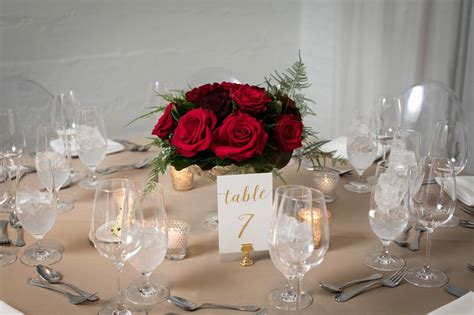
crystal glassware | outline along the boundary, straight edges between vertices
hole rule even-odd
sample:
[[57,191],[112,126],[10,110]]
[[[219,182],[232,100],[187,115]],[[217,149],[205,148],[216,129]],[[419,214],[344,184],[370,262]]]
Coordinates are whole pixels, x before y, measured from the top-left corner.
[[[453,166],[455,174],[455,176],[459,175],[463,170],[467,163],[468,151],[467,128],[465,124],[459,121],[449,120],[441,120],[437,122],[432,141],[430,146],[428,155],[432,157],[447,158]],[[459,225],[459,220],[454,214],[451,219],[442,226],[444,227],[453,227]]]
[[[410,187],[410,194],[412,198],[410,205],[412,213],[416,215],[418,222],[424,226],[427,230],[426,235],[426,253],[424,266],[409,268],[405,278],[407,281],[417,286],[426,287],[439,287],[445,285],[448,281],[448,277],[441,271],[432,268],[430,264],[431,236],[435,229],[440,226],[449,221],[453,214],[456,205],[455,176],[454,167],[449,159],[430,157],[425,157],[420,161],[422,168],[421,173],[423,176],[423,184],[419,186]],[[416,168],[411,172],[420,172]],[[444,188],[449,184],[451,189]]]
[[410,215],[406,199],[408,192],[408,178],[405,172],[397,172],[397,170],[389,167],[387,161],[382,161],[377,164],[375,179],[370,198],[369,218],[370,226],[382,243],[383,249],[381,254],[371,254],[365,257],[365,263],[369,266],[375,269],[385,271],[390,271],[399,269],[405,265],[404,259],[389,254],[388,247],[393,240],[402,233],[409,221]]
[[179,260],[184,259],[187,253],[187,247],[188,237],[190,229],[190,225],[186,222],[181,220],[171,219],[173,220],[168,220],[168,249],[166,254],[166,258],[172,260]]
[[[60,189],[67,181],[70,177],[71,169],[70,155],[69,148],[66,144],[67,139],[65,133],[60,131],[65,131],[65,126],[61,123],[55,123],[54,125],[40,124],[37,130],[37,140],[35,161],[37,174],[43,187],[49,190],[54,190],[57,197]],[[57,202],[57,211],[60,213],[70,212],[74,207],[74,203],[69,200],[65,202],[58,197]],[[53,142],[60,149],[55,151],[52,147]],[[51,180],[50,172],[51,170],[54,180],[54,187]]]
[[141,247],[137,254],[129,259],[129,263],[144,276],[142,280],[136,281],[126,289],[126,296],[129,301],[135,304],[144,305],[152,305],[164,301],[169,295],[169,290],[164,286],[158,283],[150,281],[150,276],[155,269],[161,264],[165,257],[168,246],[168,229],[163,192],[163,188],[160,184],[156,184],[154,191],[142,194],[141,203],[144,217],[143,220],[140,238]]
[[15,208],[15,194],[16,182],[11,179],[13,179],[18,167],[20,159],[26,146],[26,143],[23,131],[18,126],[17,117],[15,111],[11,109],[6,109],[4,110],[0,110],[0,151],[5,159],[5,161],[8,171],[8,181],[12,184],[8,186],[9,190],[7,194],[7,200],[2,203],[0,207],[0,212],[12,212]]
[[123,293],[120,284],[120,275],[126,262],[132,257],[137,254],[141,246],[143,215],[142,209],[140,203],[140,197],[132,181],[124,179],[113,179],[100,182],[95,192],[89,236],[95,247],[100,254],[113,262],[118,271],[118,302],[106,306],[99,311],[99,314],[145,314],[143,311],[135,310],[131,307],[124,304],[123,299]]
[[99,185],[95,171],[96,167],[104,160],[107,147],[107,140],[104,121],[101,115],[95,107],[82,107],[79,112],[79,116],[78,125],[76,131],[76,143],[80,160],[88,167],[92,174],[90,177],[84,180],[79,183],[80,187],[87,189],[96,189]]
[[377,147],[378,143],[377,138],[373,130],[373,120],[360,114],[356,116],[349,129],[349,134],[347,140],[347,152],[349,161],[357,172],[358,180],[350,182],[344,186],[346,190],[357,193],[365,193],[370,192],[370,185],[366,182],[362,182],[361,178],[366,169],[372,164],[376,157],[377,153]]
[[375,123],[377,131],[377,137],[382,146],[383,152],[383,160],[386,160],[386,152],[391,143],[395,133],[400,129],[401,123],[401,102],[399,98],[395,97],[392,98],[388,97],[382,97],[377,100],[374,110],[376,122]]
[[[37,240],[37,246],[26,249],[21,258],[22,263],[30,266],[45,265],[53,264],[61,260],[62,256],[61,253],[53,249],[47,249],[41,246],[41,241],[46,233],[52,228],[55,222],[57,212],[56,207],[56,195],[50,190],[43,190],[37,176],[33,174],[23,174],[22,168],[18,167],[16,178],[17,183],[16,198],[16,212],[19,220],[23,228]],[[54,187],[54,177],[51,170],[53,167],[44,165],[43,176],[48,176],[48,181],[52,183],[52,187]],[[20,166],[24,165],[24,160],[20,159]]]
[[[0,205],[1,205],[8,200],[8,196],[10,183],[8,172],[8,168],[7,165],[6,160],[0,152]],[[13,252],[8,250],[0,244],[0,267],[5,266],[11,264],[16,261],[17,256]]]
[[314,172],[313,179],[315,183],[315,188],[319,190],[323,193],[325,197],[326,203],[329,203],[334,201],[336,197],[336,191],[337,185],[339,181],[339,173],[333,170],[327,169],[322,169],[320,170],[315,170]]
[[302,279],[307,272],[322,262],[329,247],[329,229],[325,204],[324,196],[319,190],[303,187],[295,187],[287,190],[282,197],[278,210],[271,223],[269,235],[269,247],[272,261],[277,269],[285,275],[294,275],[296,281],[294,301],[283,301],[280,296],[271,290],[267,295],[267,299],[270,305],[279,309],[288,310],[301,310],[310,306],[313,300],[310,294],[301,290]]

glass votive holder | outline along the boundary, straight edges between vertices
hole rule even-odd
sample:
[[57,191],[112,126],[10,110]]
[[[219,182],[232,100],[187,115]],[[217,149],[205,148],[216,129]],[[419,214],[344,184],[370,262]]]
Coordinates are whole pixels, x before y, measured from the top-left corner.
[[[311,209],[304,209],[299,212],[299,216],[306,221],[311,222],[312,220],[313,234],[313,239],[315,247],[319,248],[321,240],[322,232],[323,228],[322,226],[323,222],[322,217],[323,219],[323,212],[318,208]],[[326,209],[327,220],[327,224],[329,225],[331,216],[331,212]]]
[[193,185],[193,180],[194,174],[187,168],[185,168],[179,171],[174,168],[176,167],[170,166],[170,173],[172,181],[172,185],[175,190],[180,191],[184,191],[191,190]]
[[326,203],[329,203],[334,201],[336,197],[336,189],[339,179],[339,174],[335,171],[327,169],[322,170],[318,170],[314,172],[314,176],[315,188],[321,191],[324,195]]
[[186,257],[187,250],[188,236],[189,234],[190,226],[187,222],[180,220],[168,220],[168,249],[166,254],[166,258],[172,260],[180,260]]

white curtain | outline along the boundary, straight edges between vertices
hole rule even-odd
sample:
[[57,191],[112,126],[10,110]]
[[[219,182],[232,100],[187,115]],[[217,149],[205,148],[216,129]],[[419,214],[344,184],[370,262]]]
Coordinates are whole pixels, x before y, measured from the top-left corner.
[[[333,8],[327,12],[333,15],[334,27],[328,29],[334,33],[334,48],[332,80],[332,96],[330,100],[330,110],[326,110],[325,117],[331,117],[330,131],[326,136],[333,137],[346,135],[354,107],[367,110],[371,109],[376,98],[383,95],[399,95],[407,88],[418,83],[430,80],[441,81],[458,93],[458,97],[464,100],[464,111],[472,116],[474,107],[472,74],[473,70],[473,20],[472,0],[414,0],[410,1],[396,0],[348,0],[332,2]],[[307,1],[304,10],[321,10],[321,1]],[[470,148],[470,172],[473,173],[474,145],[471,139]],[[305,32],[305,22],[302,26],[303,39]],[[308,19],[312,16],[308,13],[302,17]],[[472,127],[469,138],[474,139]],[[315,45],[307,45],[306,48],[314,49]],[[312,76],[318,76],[313,71]]]

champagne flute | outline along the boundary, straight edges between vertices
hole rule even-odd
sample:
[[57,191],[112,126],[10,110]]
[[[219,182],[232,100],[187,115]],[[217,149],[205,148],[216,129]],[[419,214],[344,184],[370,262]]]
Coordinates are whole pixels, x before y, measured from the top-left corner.
[[[286,280],[285,287],[283,288],[278,288],[268,292],[267,299],[272,306],[281,309],[287,309],[295,304],[297,295],[294,282],[296,278],[296,274],[292,273],[286,273],[290,271],[285,266],[280,264],[278,256],[271,245],[269,249],[270,258],[275,266],[284,276]],[[304,186],[298,185],[284,185],[275,189],[273,201],[273,218],[276,218],[280,212],[280,206],[287,191],[295,188],[304,189]],[[271,222],[269,238],[273,232],[275,220]]]
[[382,242],[383,249],[381,254],[374,253],[365,257],[365,263],[369,266],[375,269],[385,271],[390,271],[399,269],[405,265],[405,261],[401,258],[389,254],[388,247],[391,242],[399,235],[403,232],[409,221],[410,215],[409,210],[406,204],[408,191],[408,178],[406,172],[396,172],[398,170],[388,167],[388,161],[382,161],[377,164],[375,181],[370,198],[369,219],[370,225],[373,231]]
[[[43,190],[38,179],[34,174],[24,175],[21,167],[18,167],[16,177],[17,184],[16,197],[16,212],[19,220],[23,228],[33,236],[37,241],[37,246],[27,248],[21,258],[22,263],[30,266],[45,265],[53,264],[61,260],[62,256],[61,253],[54,249],[48,249],[41,246],[41,241],[46,233],[52,228],[55,222],[57,212],[56,207],[56,196],[52,190]],[[47,180],[51,183],[51,187],[54,187],[54,177],[50,163],[44,163],[49,165],[49,167],[45,165],[43,169],[43,177],[49,176]],[[24,160],[20,159],[20,166],[24,165]]]
[[352,181],[345,185],[344,186],[346,190],[357,193],[365,193],[370,192],[370,185],[366,182],[362,182],[361,178],[366,169],[372,164],[376,157],[378,141],[376,136],[372,130],[372,120],[368,121],[368,118],[359,114],[353,121],[349,130],[349,134],[347,140],[347,147],[348,159],[353,166],[357,173],[358,177],[358,181]]
[[[462,172],[467,162],[468,152],[467,129],[464,123],[459,121],[447,120],[441,120],[437,122],[433,138],[430,146],[428,156],[435,157],[447,158],[453,166],[456,177]],[[444,227],[453,227],[459,225],[459,220],[454,214],[451,219],[442,226]]]
[[105,128],[105,124],[101,115],[95,107],[82,107],[79,114],[79,123],[77,128],[76,141],[80,160],[88,167],[92,174],[90,177],[80,182],[79,186],[86,189],[95,189],[100,185],[95,172],[97,165],[103,161],[105,157],[107,146],[107,140]]
[[120,274],[126,261],[139,252],[140,248],[141,231],[143,219],[143,213],[140,205],[139,196],[134,185],[130,180],[122,179],[113,179],[100,182],[98,187],[95,192],[89,236],[95,247],[100,254],[113,262],[118,271],[118,302],[106,306],[99,311],[99,314],[139,314],[143,312],[135,311],[131,308],[123,303],[123,293],[120,284]]
[[155,186],[155,190],[146,194],[142,193],[141,202],[144,218],[142,224],[140,239],[141,247],[137,254],[130,258],[129,263],[144,276],[142,280],[136,281],[126,289],[126,296],[129,301],[135,304],[144,305],[150,305],[162,302],[169,296],[169,290],[164,286],[156,282],[150,282],[150,274],[164,261],[168,246],[168,232],[163,191],[162,187],[159,183]]
[[[436,228],[449,221],[453,214],[456,202],[455,181],[455,174],[454,167],[450,160],[444,158],[428,157],[424,157],[420,162],[422,166],[423,183],[416,191],[410,186],[412,201],[410,204],[411,212],[417,216],[418,222],[424,226],[427,230],[426,242],[427,246],[424,266],[409,268],[405,280],[417,286],[426,287],[439,287],[445,285],[448,281],[447,276],[442,272],[431,267],[430,262],[431,238],[432,234]],[[450,182],[451,189],[444,188]],[[411,170],[417,172],[416,168]]]
[[15,208],[15,192],[16,182],[12,181],[19,165],[19,160],[26,146],[26,143],[23,131],[19,129],[17,118],[15,112],[11,109],[4,110],[0,110],[0,151],[5,159],[6,164],[8,171],[8,179],[6,180],[13,184],[8,186],[9,190],[7,194],[7,200],[1,205],[0,212],[12,212]]
[[[65,127],[62,123],[55,123],[55,126],[40,124],[37,131],[37,141],[35,161],[37,174],[43,187],[51,191],[54,190],[56,197],[60,189],[66,182],[69,179],[71,170],[70,155],[66,142]],[[74,203],[70,201],[65,201],[61,200],[57,196],[57,209],[58,213],[63,213],[71,211],[74,207]],[[54,142],[61,148],[67,148],[62,153],[54,151],[51,146]],[[52,172],[52,176],[54,179],[54,186],[51,180],[50,171]]]
[[[8,169],[6,161],[6,158],[4,158],[2,153],[0,153],[0,205],[1,205],[8,200],[8,197],[10,182],[8,174]],[[6,249],[0,244],[0,267],[5,266],[11,264],[16,261],[16,254]]]
[[375,111],[375,116],[376,120],[375,124],[377,129],[377,137],[379,141],[382,145],[383,153],[383,160],[386,160],[386,148],[390,146],[394,135],[401,127],[401,103],[400,99],[396,97],[392,98],[382,97],[376,101]]
[[277,308],[287,310],[301,310],[311,305],[313,299],[311,295],[301,290],[301,283],[305,273],[322,262],[329,247],[329,230],[324,196],[322,192],[314,189],[303,187],[295,187],[287,190],[282,198],[278,213],[273,219],[269,236],[269,247],[273,256],[271,261],[276,262],[275,267],[284,274],[296,275],[296,296],[294,301],[281,303],[281,299],[273,300],[271,292],[267,295],[268,303]]

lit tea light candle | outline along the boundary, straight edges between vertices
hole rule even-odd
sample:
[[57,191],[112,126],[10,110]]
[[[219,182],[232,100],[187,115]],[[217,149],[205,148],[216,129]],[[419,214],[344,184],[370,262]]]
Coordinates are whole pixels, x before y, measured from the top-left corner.
[[316,171],[314,174],[314,178],[316,189],[320,190],[324,194],[326,202],[331,202],[335,200],[335,196],[337,184],[339,180],[339,174],[333,171],[329,170],[322,171]]
[[188,223],[180,220],[168,220],[168,248],[167,253],[165,257],[171,260],[178,260],[182,259],[186,256],[188,236],[190,227]]
[[[312,224],[313,232],[313,238],[315,247],[317,248],[320,246],[322,230],[323,218],[323,211],[317,207],[312,209],[303,209],[298,212],[299,216],[304,220]],[[331,215],[330,211],[326,211],[327,219],[327,224],[329,224],[329,220]]]

